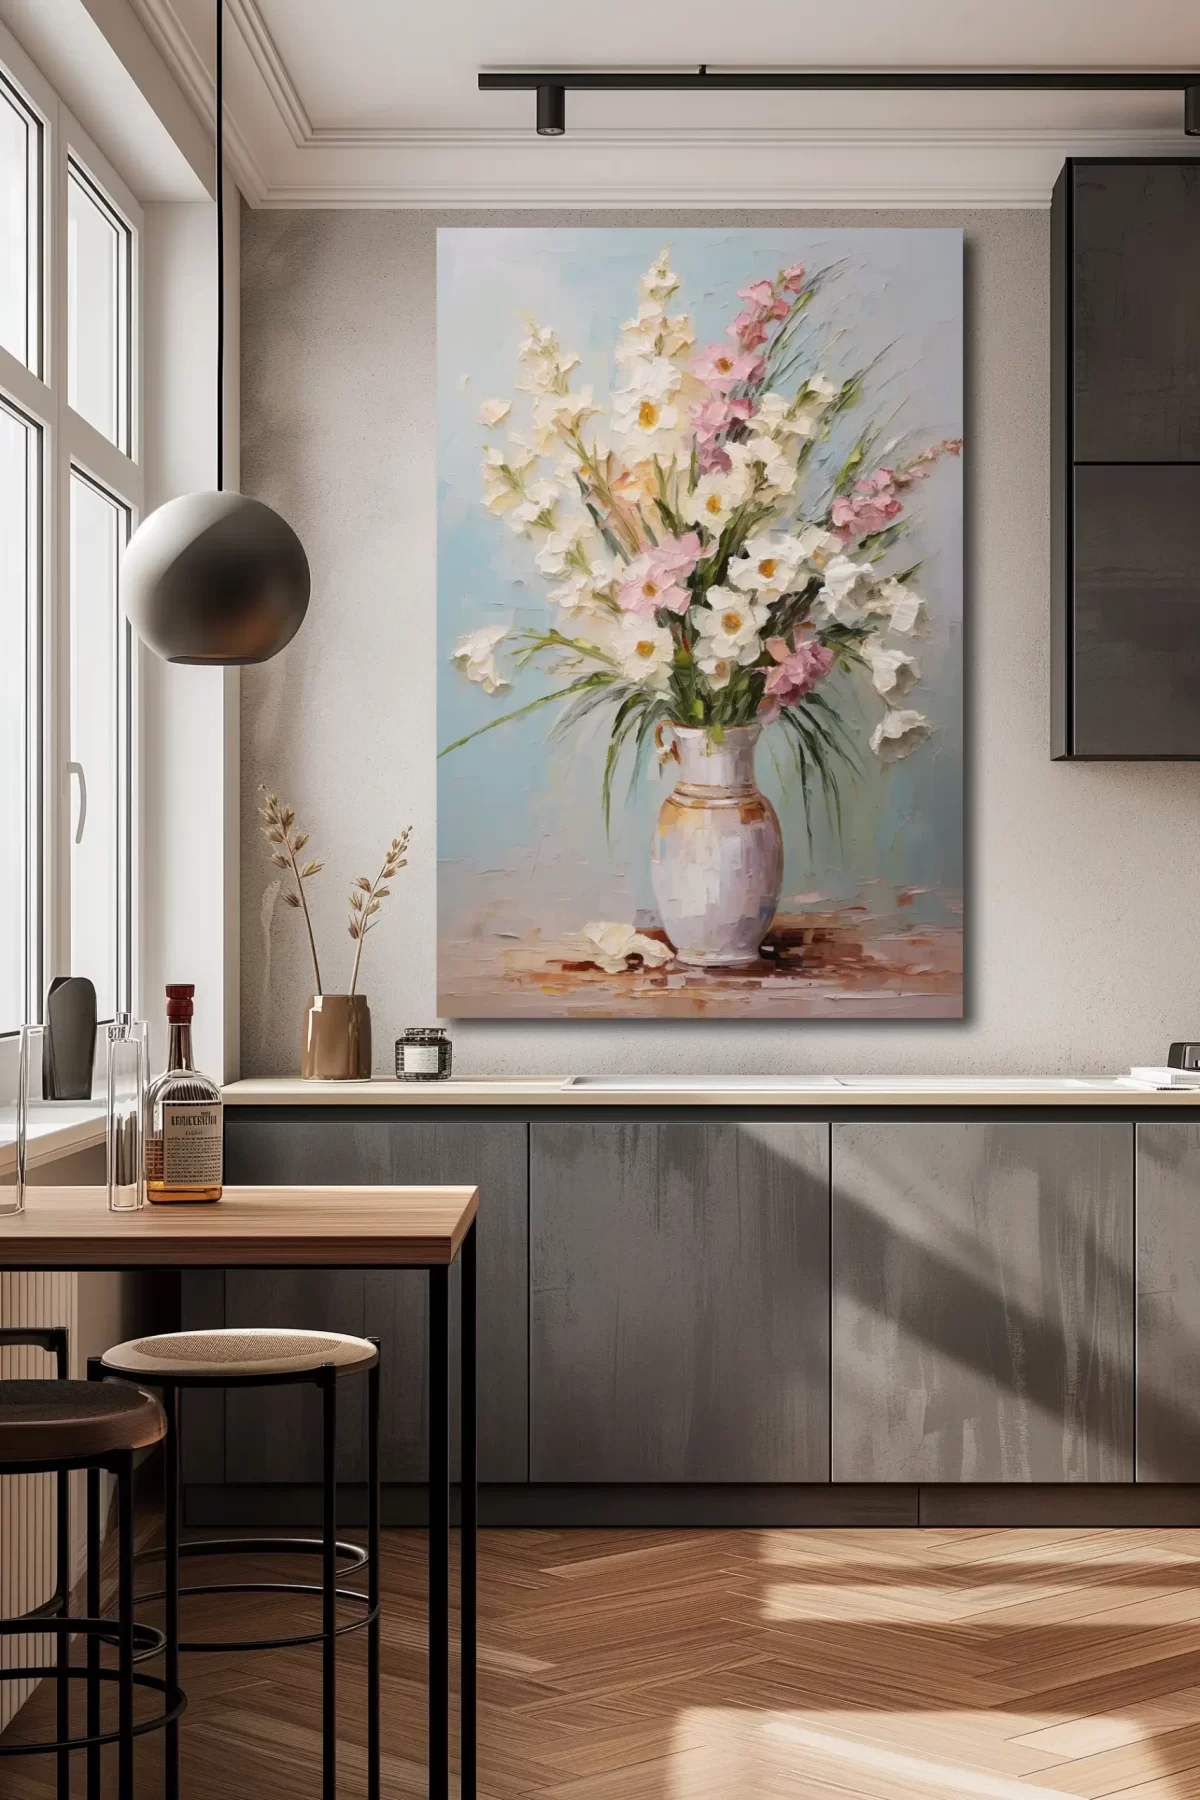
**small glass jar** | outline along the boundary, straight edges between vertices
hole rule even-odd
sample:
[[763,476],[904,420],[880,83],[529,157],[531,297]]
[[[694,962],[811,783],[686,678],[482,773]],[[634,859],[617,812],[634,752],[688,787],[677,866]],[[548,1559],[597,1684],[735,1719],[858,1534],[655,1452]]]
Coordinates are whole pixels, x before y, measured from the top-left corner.
[[400,1080],[430,1081],[450,1078],[452,1062],[452,1045],[445,1028],[413,1027],[404,1030],[396,1041],[395,1052],[396,1077]]

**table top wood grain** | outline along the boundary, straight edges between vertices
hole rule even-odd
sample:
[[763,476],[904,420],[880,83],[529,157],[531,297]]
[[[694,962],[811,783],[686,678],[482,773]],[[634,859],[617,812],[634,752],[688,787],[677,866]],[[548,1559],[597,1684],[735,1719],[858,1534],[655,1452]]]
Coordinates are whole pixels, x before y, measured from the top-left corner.
[[149,1204],[136,1212],[109,1212],[104,1187],[27,1187],[25,1212],[0,1217],[0,1269],[105,1269],[231,1267],[394,1268],[448,1265],[456,1256],[477,1210],[478,1190],[470,1186],[330,1186],[226,1187],[219,1203]]

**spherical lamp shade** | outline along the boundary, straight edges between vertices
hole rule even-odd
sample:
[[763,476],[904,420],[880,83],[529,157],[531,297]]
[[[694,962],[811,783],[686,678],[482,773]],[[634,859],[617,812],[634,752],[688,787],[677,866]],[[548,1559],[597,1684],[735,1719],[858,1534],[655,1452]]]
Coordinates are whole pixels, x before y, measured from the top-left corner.
[[310,592],[309,565],[298,536],[286,522],[266,504],[236,493],[218,491],[185,495],[165,503],[143,521],[125,549],[120,572],[122,604],[134,631],[165,661],[190,664],[235,665],[259,663],[272,657],[290,641],[305,618]]

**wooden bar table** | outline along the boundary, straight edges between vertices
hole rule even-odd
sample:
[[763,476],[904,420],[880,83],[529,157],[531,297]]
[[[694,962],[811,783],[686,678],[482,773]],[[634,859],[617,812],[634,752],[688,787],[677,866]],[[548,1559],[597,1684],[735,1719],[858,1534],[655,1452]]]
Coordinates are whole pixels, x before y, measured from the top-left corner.
[[[27,1187],[24,1213],[0,1216],[0,1271],[178,1271],[211,1268],[425,1270],[429,1279],[429,1793],[433,1800],[449,1800],[449,1269],[458,1256],[462,1266],[461,1389],[461,1797],[472,1800],[476,1792],[476,1587],[477,1543],[476,1366],[476,1218],[478,1195],[475,1187],[225,1187],[218,1204],[154,1204],[133,1212],[109,1212],[104,1187]],[[369,1697],[374,1757],[378,1758],[378,1694]],[[369,1792],[378,1793],[378,1766],[371,1771]]]

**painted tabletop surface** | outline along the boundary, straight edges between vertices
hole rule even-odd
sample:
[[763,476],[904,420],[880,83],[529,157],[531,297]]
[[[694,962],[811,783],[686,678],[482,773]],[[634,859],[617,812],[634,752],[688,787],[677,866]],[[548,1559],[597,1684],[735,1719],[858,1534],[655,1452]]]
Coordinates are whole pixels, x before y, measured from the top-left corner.
[[218,1203],[148,1205],[137,1211],[111,1212],[104,1187],[44,1187],[27,1188],[25,1212],[0,1217],[0,1269],[183,1267],[395,1267],[443,1265],[453,1261],[477,1210],[477,1188],[396,1186],[227,1187]]

